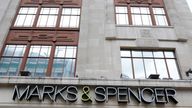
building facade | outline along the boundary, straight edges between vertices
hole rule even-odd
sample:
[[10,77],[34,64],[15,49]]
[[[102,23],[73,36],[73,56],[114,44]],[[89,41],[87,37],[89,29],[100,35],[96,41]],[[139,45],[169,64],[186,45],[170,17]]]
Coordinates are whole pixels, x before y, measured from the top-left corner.
[[185,0],[2,0],[0,7],[0,73],[0,107],[5,108],[64,108],[139,108],[191,108],[192,104],[190,101],[192,94],[191,74],[192,52],[192,15]]

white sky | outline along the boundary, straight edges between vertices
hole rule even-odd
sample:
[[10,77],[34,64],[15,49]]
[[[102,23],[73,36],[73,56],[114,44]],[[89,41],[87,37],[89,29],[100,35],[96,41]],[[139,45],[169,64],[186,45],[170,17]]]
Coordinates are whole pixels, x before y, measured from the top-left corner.
[[192,13],[192,0],[187,0],[189,7]]

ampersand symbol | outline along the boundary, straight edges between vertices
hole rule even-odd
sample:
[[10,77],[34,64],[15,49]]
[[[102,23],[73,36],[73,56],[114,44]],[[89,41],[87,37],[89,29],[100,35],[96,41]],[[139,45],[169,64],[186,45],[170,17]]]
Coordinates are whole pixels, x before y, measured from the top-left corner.
[[83,87],[83,91],[82,98],[81,97],[82,101],[87,102],[89,101],[92,102],[91,97],[87,94],[89,94],[90,88],[88,86],[84,86],[86,87]]

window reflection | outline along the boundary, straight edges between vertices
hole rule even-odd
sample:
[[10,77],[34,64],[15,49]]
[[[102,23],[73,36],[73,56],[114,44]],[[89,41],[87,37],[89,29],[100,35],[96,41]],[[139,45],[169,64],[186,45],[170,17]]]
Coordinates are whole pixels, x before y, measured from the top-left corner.
[[160,51],[152,50],[121,50],[121,56],[122,74],[124,76],[126,76],[130,78],[134,78],[139,79],[148,78],[150,74],[159,74],[161,79],[166,78],[176,79],[180,79],[179,72],[177,65],[177,64],[174,51],[168,51],[158,50]]
[[168,26],[168,24],[166,16],[163,8],[153,8],[153,12],[155,17],[156,25],[164,26]]

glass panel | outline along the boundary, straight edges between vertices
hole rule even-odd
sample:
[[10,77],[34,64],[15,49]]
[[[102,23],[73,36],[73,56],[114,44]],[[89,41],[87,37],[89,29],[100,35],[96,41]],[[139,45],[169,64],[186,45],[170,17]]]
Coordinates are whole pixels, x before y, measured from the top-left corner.
[[28,13],[29,14],[36,14],[37,10],[37,8],[29,8]]
[[122,77],[125,78],[133,78],[133,73],[131,59],[129,58],[121,58],[122,72]]
[[61,18],[61,22],[60,27],[69,27],[70,20],[70,16],[62,16]]
[[165,52],[165,57],[168,58],[175,58],[174,52],[172,51],[165,51],[164,54]]
[[161,16],[155,15],[155,18],[157,25],[166,26],[168,25],[167,20],[165,16]]
[[7,45],[4,52],[3,56],[13,56],[16,46],[17,45]]
[[127,11],[127,7],[116,7],[116,13],[129,13]]
[[142,52],[140,51],[132,51],[132,57],[142,57]]
[[143,57],[153,57],[152,51],[143,51]]
[[176,60],[172,59],[167,59],[167,61],[166,59],[169,71],[170,77],[174,79],[180,79],[179,74],[178,68],[177,67]]
[[154,51],[154,57],[159,58],[164,58],[163,51]]
[[134,68],[135,76],[136,79],[144,79],[145,77],[144,67],[143,60],[141,59],[133,59]]
[[15,48],[15,52],[13,56],[20,56],[20,57],[24,55],[25,50],[26,46],[22,45],[17,45],[16,50]]
[[42,8],[40,14],[49,14],[50,10],[50,8]]
[[72,10],[70,9],[72,8],[63,8],[62,14],[69,15],[70,15]]
[[150,74],[156,74],[155,66],[154,61],[153,59],[144,59],[145,66],[146,74],[147,78],[148,78]]
[[0,67],[0,74],[3,75],[7,75],[7,71],[8,71],[11,60],[11,58],[1,58]]
[[131,13],[140,13],[140,11],[139,7],[131,7]]
[[142,25],[141,15],[132,15],[133,25]]
[[58,14],[59,9],[57,8],[51,8],[49,15],[50,14]]
[[117,24],[129,24],[128,21],[128,14],[116,14],[116,18]]
[[165,61],[164,59],[155,59],[155,61],[157,72],[160,76],[160,78],[168,78],[168,74],[166,66]]
[[128,50],[124,51],[121,51],[121,57],[131,57],[130,51]]
[[52,68],[53,72],[52,76],[56,77],[60,77],[63,76],[64,68],[64,59],[54,59],[53,66],[53,70]]
[[65,57],[65,54],[66,46],[57,46],[56,49],[55,53],[55,57]]
[[[72,73],[71,75],[73,65],[74,63],[73,64],[73,59],[65,59],[64,64],[64,72],[63,76],[68,77],[72,77]],[[73,76],[74,76],[74,75],[73,74]]]
[[27,15],[18,15],[15,23],[14,26],[23,26],[26,16]]
[[55,27],[56,26],[57,16],[49,16],[48,19],[46,27]]
[[39,57],[49,57],[50,56],[51,46],[42,46],[41,48]]
[[33,25],[33,20],[34,22],[35,15],[27,15],[26,17],[26,21],[25,21],[23,26],[30,27]]
[[28,13],[28,9],[30,8],[20,8],[19,14],[24,14]]
[[39,57],[40,50],[40,46],[31,46],[29,54],[29,57]]
[[77,26],[78,24],[77,23],[79,16],[71,16],[70,23],[70,27],[79,27]]
[[149,8],[144,7],[140,7],[141,13],[144,14],[150,14],[149,9]]
[[68,45],[66,52],[66,57],[73,58],[77,57],[76,56],[76,47],[69,47]]
[[75,9],[76,8],[72,9],[72,15],[80,15],[80,9],[77,8]]
[[38,58],[28,58],[25,69],[26,70],[31,72],[32,76],[34,76],[34,71],[35,73],[36,69]]
[[46,15],[40,15],[38,21],[37,26],[40,27],[45,27],[48,19],[48,16]]
[[152,25],[151,19],[150,15],[142,15],[142,19],[143,25]]
[[12,58],[12,60],[9,66],[9,71],[8,69],[9,75],[10,76],[16,76],[19,70],[19,69],[21,62],[21,58]]
[[162,8],[153,8],[154,15],[155,14],[165,14],[164,9]]
[[45,76],[46,71],[47,69],[48,63],[48,59],[40,59],[39,58],[38,63],[36,67],[36,72],[34,76],[38,76],[42,77]]

